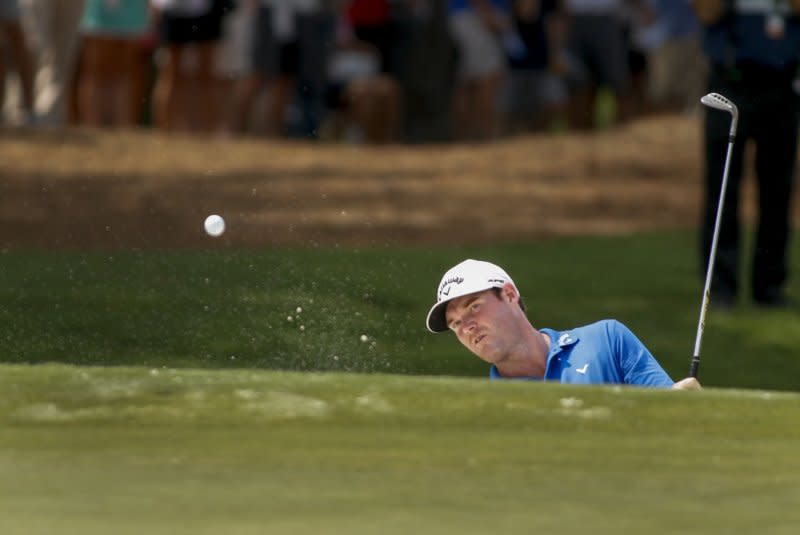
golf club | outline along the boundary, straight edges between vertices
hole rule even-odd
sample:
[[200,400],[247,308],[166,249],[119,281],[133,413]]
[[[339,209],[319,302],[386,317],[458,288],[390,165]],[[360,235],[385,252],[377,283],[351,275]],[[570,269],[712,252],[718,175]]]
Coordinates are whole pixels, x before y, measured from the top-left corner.
[[725,97],[717,93],[709,93],[701,98],[701,103],[708,107],[727,112],[732,115],[727,152],[724,168],[720,194],[716,213],[716,217],[708,263],[698,326],[690,370],[690,376],[696,378],[697,376],[700,358],[700,351],[706,313],[710,299],[710,288],[712,279],[722,214],[727,185],[729,168],[736,132],[738,116],[738,110],[735,104]]

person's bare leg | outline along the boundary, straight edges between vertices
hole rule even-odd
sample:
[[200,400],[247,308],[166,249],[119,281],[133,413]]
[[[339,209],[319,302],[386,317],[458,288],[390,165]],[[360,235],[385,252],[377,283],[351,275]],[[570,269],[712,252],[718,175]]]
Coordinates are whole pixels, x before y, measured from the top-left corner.
[[[6,76],[5,48],[2,45],[3,42],[0,36],[0,123],[2,123],[2,112],[5,102],[6,82],[5,84]],[[0,28],[0,32],[3,30]]]
[[280,75],[270,83],[270,97],[267,109],[267,115],[265,127],[265,134],[270,137],[281,137],[284,133],[284,120],[286,111],[291,101],[295,84],[295,78],[291,76]]
[[106,107],[103,100],[108,98],[108,93],[102,89],[102,45],[97,38],[90,36],[84,36],[79,61],[81,74],[77,83],[77,119],[79,123],[91,126],[99,126],[103,124],[104,111]]
[[627,90],[629,91],[613,93],[616,101],[616,113],[614,119],[614,123],[618,125],[629,121],[633,119],[638,115],[642,115],[644,111],[644,106],[639,101],[635,92],[631,90]]
[[462,140],[470,138],[472,134],[471,129],[470,111],[471,101],[470,95],[471,93],[471,83],[463,80],[458,83],[453,95],[453,109],[455,128],[455,137]]
[[230,108],[228,120],[228,131],[236,133],[245,132],[248,128],[248,118],[252,112],[256,97],[262,88],[265,82],[263,75],[259,73],[253,73],[237,81],[234,87],[234,97]]
[[372,129],[371,120],[373,105],[373,98],[371,86],[372,80],[366,79],[356,79],[347,83],[344,97],[346,114],[348,121],[355,124],[363,136],[368,140]]
[[503,72],[496,72],[486,76],[475,84],[475,90],[474,113],[472,114],[473,122],[472,126],[474,135],[481,140],[487,140],[494,139],[499,133],[498,99],[503,79]]
[[132,105],[137,113],[136,125],[141,125],[147,112],[146,107],[151,96],[150,93],[153,81],[153,56],[154,50],[150,44],[140,41],[135,42],[136,52],[136,60],[138,68],[138,74],[133,81],[132,98],[133,102]]
[[212,41],[197,43],[198,60],[196,74],[189,94],[185,95],[184,101],[194,102],[187,114],[193,130],[206,133],[211,132],[220,124],[221,99],[217,90],[215,67],[215,60],[217,43]]
[[128,39],[118,39],[115,47],[118,59],[117,67],[114,71],[112,84],[114,97],[113,114],[113,124],[125,127],[131,127],[137,124],[139,116],[139,104],[136,91],[138,79],[142,76],[138,53],[138,45],[135,41]]
[[164,130],[170,130],[175,128],[176,112],[176,87],[180,85],[178,81],[183,51],[181,46],[171,44],[166,50],[166,56],[159,67],[156,85],[154,89],[153,104],[153,115],[156,126]]
[[590,129],[594,126],[594,103],[595,92],[590,88],[582,88],[575,91],[569,98],[568,108],[569,112],[569,126],[572,128],[585,130]]
[[16,23],[6,25],[6,30],[5,35],[10,46],[19,80],[22,102],[24,110],[32,117],[34,109],[33,63],[21,25]]
[[359,109],[362,116],[361,122],[364,141],[368,143],[375,143],[379,141],[380,133],[382,129],[381,123],[383,110],[380,108],[381,98],[380,89],[376,83],[376,80],[372,80],[364,90]]
[[371,142],[378,143],[391,143],[395,138],[399,113],[399,93],[397,85],[392,79],[387,76],[381,76],[375,81],[374,90],[374,107],[372,111],[373,115],[371,123],[373,128],[368,137]]

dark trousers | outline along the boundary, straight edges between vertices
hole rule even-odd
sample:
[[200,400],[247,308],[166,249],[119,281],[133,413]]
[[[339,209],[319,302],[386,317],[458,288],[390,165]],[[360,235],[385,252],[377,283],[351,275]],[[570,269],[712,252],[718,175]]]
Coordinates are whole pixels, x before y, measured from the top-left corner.
[[[719,238],[712,289],[713,294],[733,298],[737,293],[739,282],[740,232],[739,201],[745,146],[748,141],[755,143],[755,169],[758,191],[758,220],[752,268],[751,290],[753,298],[760,301],[769,299],[779,293],[788,276],[787,246],[790,232],[790,203],[793,186],[793,174],[797,149],[800,99],[791,86],[794,70],[783,72],[747,67],[734,70],[719,67],[711,69],[709,91],[719,93],[733,101],[739,109],[739,119],[736,138],[730,164],[728,183]],[[704,277],[708,261],[728,144],[731,116],[725,112],[707,109],[704,124],[705,162],[705,196],[701,240]]]

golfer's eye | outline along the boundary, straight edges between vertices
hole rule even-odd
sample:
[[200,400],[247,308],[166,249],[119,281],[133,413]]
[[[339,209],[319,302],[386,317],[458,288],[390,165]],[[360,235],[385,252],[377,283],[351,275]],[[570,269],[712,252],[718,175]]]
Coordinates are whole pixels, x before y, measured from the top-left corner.
[[475,312],[479,310],[480,308],[480,303],[476,302],[474,302],[471,306],[470,308],[472,312]]
[[450,324],[450,329],[454,331],[457,331],[461,323],[461,321],[459,320],[453,320]]

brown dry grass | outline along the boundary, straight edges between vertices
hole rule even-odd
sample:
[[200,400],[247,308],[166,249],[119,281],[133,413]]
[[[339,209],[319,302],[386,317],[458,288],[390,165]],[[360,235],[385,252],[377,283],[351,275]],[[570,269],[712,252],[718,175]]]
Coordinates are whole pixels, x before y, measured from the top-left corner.
[[[701,195],[699,125],[696,119],[672,117],[648,119],[602,133],[521,137],[492,144],[380,148],[242,139],[213,139],[167,136],[149,131],[107,132],[88,130],[0,132],[0,244],[4,247],[202,247],[211,245],[256,246],[327,244],[400,244],[423,245],[527,240],[546,236],[695,227]],[[202,233],[202,219],[211,212],[225,216],[229,231],[215,242]]]

